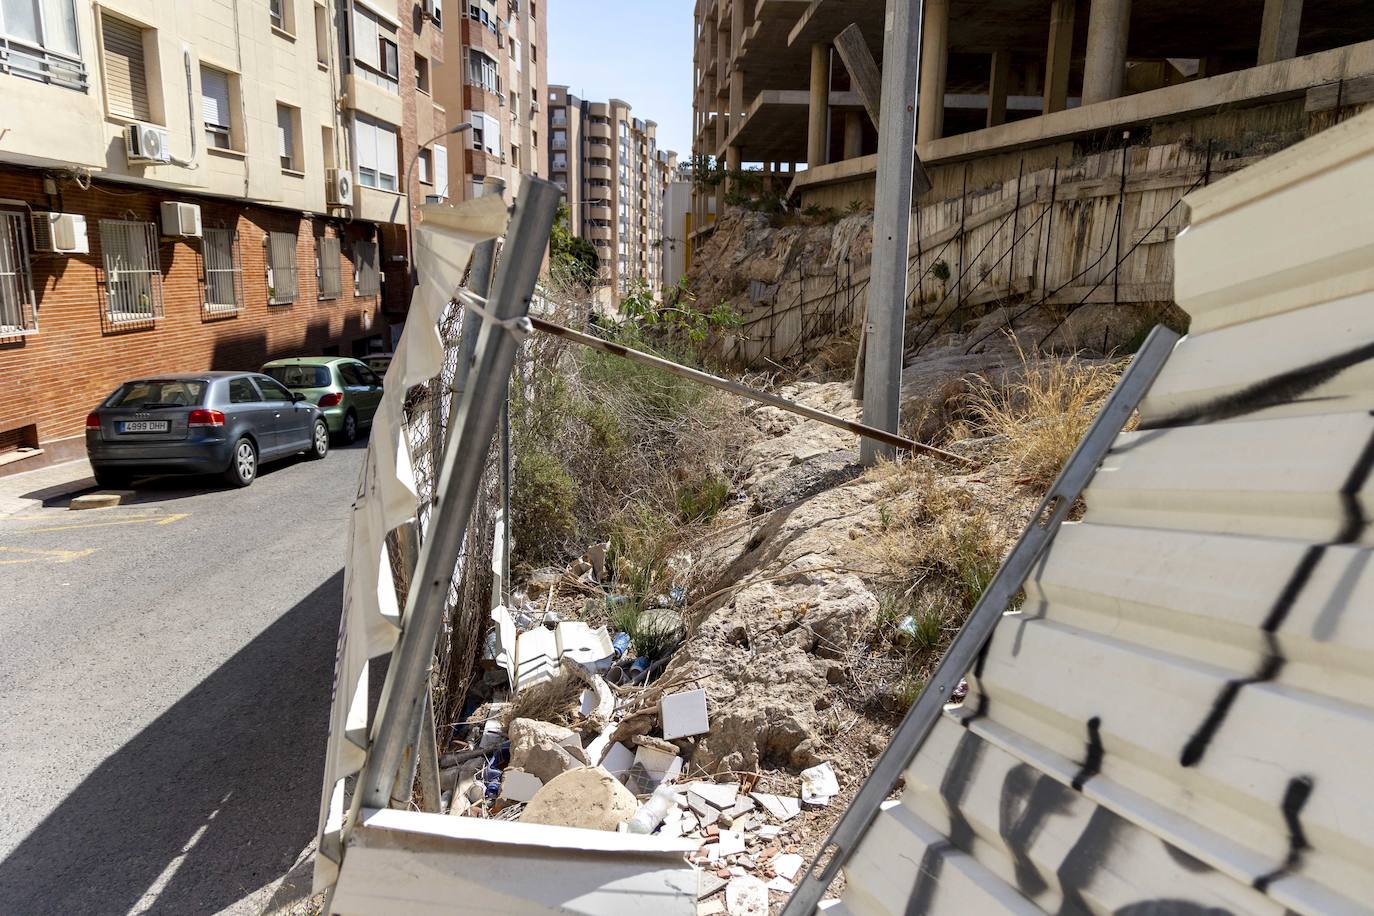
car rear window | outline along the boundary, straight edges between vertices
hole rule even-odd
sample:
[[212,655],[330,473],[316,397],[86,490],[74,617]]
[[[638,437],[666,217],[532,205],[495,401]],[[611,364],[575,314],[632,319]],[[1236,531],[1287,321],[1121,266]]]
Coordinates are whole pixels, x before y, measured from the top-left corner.
[[296,389],[321,388],[331,386],[330,372],[327,367],[307,366],[279,366],[267,368],[265,373],[289,388]]
[[206,387],[205,381],[165,380],[144,380],[125,383],[106,401],[105,406],[113,408],[122,407],[149,409],[201,405]]

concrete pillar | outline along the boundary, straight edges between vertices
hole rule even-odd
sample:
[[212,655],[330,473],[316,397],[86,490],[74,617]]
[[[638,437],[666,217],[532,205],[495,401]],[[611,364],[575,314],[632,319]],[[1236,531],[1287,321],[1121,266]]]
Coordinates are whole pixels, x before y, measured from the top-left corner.
[[844,145],[843,158],[847,160],[857,158],[862,155],[863,136],[863,122],[864,114],[856,110],[845,111],[844,130]]
[[1005,123],[1011,70],[1011,56],[1009,51],[994,51],[991,56],[990,67],[988,103],[986,126],[991,127]]
[[745,72],[741,69],[732,70],[729,92],[729,98],[730,118],[729,131],[731,135],[743,125],[745,107]]
[[1092,0],[1089,22],[1083,84],[1082,103],[1086,105],[1118,98],[1122,95],[1129,32],[1131,0]]
[[1258,56],[1258,64],[1262,65],[1294,57],[1297,51],[1303,0],[1265,0]]
[[715,140],[712,154],[718,156],[726,143],[728,122],[726,110],[726,106],[722,104],[717,96],[715,103],[716,114],[715,135]]
[[1064,110],[1067,106],[1068,86],[1072,53],[1075,11],[1075,0],[1053,0],[1052,5],[1043,97],[1043,114]]
[[731,40],[730,53],[732,57],[738,54],[742,43],[745,26],[745,10],[746,0],[731,0]]
[[[731,145],[727,147],[726,158],[726,168],[731,173],[736,173],[741,169],[742,163],[742,151],[740,147],[735,145]],[[728,177],[725,184],[727,192],[735,190],[735,180]]]
[[926,0],[924,11],[917,111],[917,144],[941,138],[943,133],[944,101],[946,86],[948,58],[949,0]]
[[818,43],[811,46],[811,54],[807,157],[808,166],[813,168],[826,163],[828,143],[828,107],[830,83],[829,44]]

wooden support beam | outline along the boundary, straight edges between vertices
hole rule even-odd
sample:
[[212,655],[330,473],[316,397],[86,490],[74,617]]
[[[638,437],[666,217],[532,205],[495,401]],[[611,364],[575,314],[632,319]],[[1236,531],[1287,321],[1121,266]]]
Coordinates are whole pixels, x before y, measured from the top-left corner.
[[[882,83],[881,72],[857,24],[851,23],[834,38],[833,47],[843,63],[875,129],[881,131],[881,95]],[[917,154],[914,159],[913,194],[918,197],[930,191],[932,183],[920,158]]]

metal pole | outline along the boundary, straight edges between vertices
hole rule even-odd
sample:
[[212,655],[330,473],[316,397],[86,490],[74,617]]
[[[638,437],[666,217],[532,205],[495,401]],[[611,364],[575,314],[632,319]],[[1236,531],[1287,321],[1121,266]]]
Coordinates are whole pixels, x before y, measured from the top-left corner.
[[974,464],[969,459],[889,432],[829,414],[784,398],[666,360],[656,356],[574,331],[538,317],[531,316],[531,324],[536,329],[606,353],[660,369],[671,374],[763,403],[860,435],[865,441],[874,440],[895,449],[917,451],[966,466]]
[[[865,385],[863,419],[866,425],[895,433],[899,426],[901,373],[903,368],[904,326],[907,285],[907,257],[912,207],[916,125],[916,93],[920,62],[923,0],[888,0],[885,25],[883,83],[881,97],[882,127],[879,140],[871,277],[867,300]],[[861,462],[868,467],[894,454],[894,447],[866,438],[861,445]]]
[[[474,383],[465,390],[454,422],[453,447],[446,450],[430,529],[423,543],[403,617],[404,627],[393,652],[374,728],[372,746],[357,786],[362,807],[380,810],[388,805],[392,780],[409,737],[418,733],[418,723],[428,692],[429,674],[454,569],[499,419],[500,392],[506,390],[519,345],[512,331],[485,320],[477,344]],[[550,181],[526,177],[507,232],[512,243],[497,270],[487,308],[497,322],[526,317],[562,190]]]
[[[812,916],[824,892],[859,845],[891,791],[911,763],[964,675],[969,671],[1012,600],[1057,533],[1060,526],[1096,472],[1113,443],[1167,361],[1179,336],[1168,328],[1156,326],[1069,459],[978,602],[855,797],[808,868],[782,916]],[[817,869],[817,863],[833,851],[823,868]]]

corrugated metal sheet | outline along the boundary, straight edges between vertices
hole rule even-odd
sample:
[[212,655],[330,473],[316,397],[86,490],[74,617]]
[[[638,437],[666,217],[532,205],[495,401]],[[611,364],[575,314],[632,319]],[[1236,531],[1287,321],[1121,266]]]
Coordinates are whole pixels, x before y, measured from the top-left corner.
[[1027,583],[1024,606],[1002,619],[970,677],[970,696],[940,721],[909,767],[903,797],[886,805],[847,866],[844,898],[829,911],[859,914],[978,913],[1364,913],[1374,911],[1374,787],[1365,770],[1374,739],[1374,574],[1369,521],[1374,482],[1374,219],[1366,202],[1374,188],[1374,115],[1347,122],[1190,198],[1194,225],[1177,241],[1178,302],[1194,316],[1194,334],[1180,342],[1141,408],[1141,427],[1120,437],[1088,489],[1083,521],[1065,526]]

